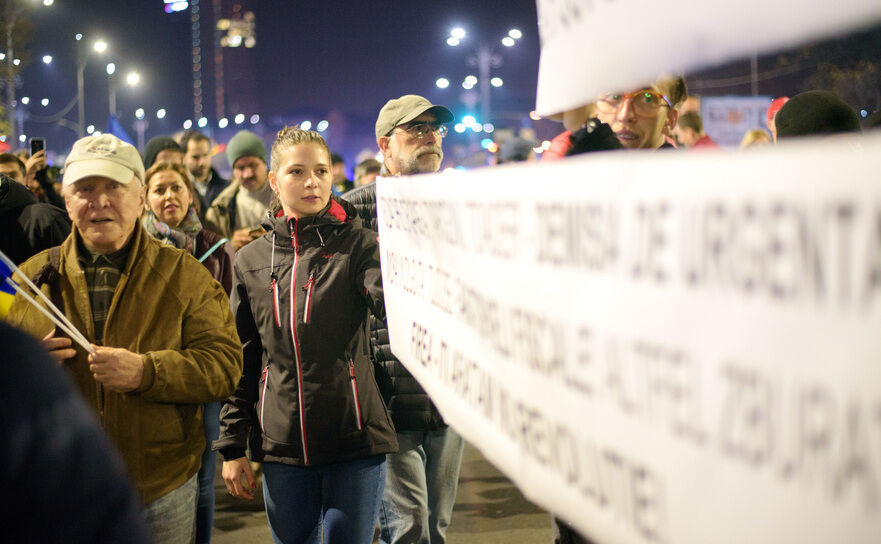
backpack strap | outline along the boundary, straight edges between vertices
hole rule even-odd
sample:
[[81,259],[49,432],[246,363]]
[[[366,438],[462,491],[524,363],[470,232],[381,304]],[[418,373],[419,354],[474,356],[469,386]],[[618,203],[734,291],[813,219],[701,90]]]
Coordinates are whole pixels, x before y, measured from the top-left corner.
[[[39,289],[46,283],[50,288],[50,293],[49,297],[52,302],[61,312],[66,313],[60,287],[60,260],[61,246],[54,246],[49,251],[49,261],[30,279]],[[68,336],[60,328],[56,326],[54,336]]]

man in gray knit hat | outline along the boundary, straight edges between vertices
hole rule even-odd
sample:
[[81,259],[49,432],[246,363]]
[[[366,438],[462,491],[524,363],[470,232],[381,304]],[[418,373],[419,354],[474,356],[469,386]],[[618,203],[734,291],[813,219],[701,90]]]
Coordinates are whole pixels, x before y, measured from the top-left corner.
[[260,237],[264,232],[261,225],[271,202],[272,192],[268,182],[268,165],[266,149],[262,140],[256,134],[242,129],[229,141],[226,149],[227,157],[233,169],[232,183],[219,194],[205,214],[207,228],[230,239],[232,247],[237,250],[253,240]]

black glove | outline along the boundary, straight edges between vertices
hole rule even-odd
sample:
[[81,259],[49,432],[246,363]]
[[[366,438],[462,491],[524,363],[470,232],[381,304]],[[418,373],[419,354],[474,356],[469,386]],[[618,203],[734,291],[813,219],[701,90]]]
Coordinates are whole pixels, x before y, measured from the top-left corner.
[[608,124],[602,122],[596,118],[591,118],[582,128],[574,132],[570,136],[570,141],[572,145],[565,155],[570,156],[589,152],[622,149],[623,147]]

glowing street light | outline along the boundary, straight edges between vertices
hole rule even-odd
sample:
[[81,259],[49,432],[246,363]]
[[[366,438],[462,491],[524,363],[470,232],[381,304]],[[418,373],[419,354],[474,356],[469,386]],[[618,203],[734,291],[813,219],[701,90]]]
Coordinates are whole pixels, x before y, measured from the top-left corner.
[[49,104],[49,100],[48,98],[44,98],[41,100],[41,104],[43,107],[47,107]]
[[258,114],[254,114],[250,117],[250,121],[252,125],[254,125],[258,124],[260,120],[260,116]]
[[93,134],[95,130],[95,126],[93,125],[89,125],[86,130],[87,133],[91,135],[92,134]]
[[[492,71],[503,63],[500,54],[501,47],[498,41],[484,42],[477,44],[474,54],[466,59],[469,65],[477,68],[477,75],[469,75],[461,82],[461,87],[467,91],[477,88],[477,93],[472,92],[463,95],[463,99],[470,107],[479,102],[480,108],[480,118],[485,121],[491,118],[491,88],[503,86],[503,80],[499,77],[493,76]],[[502,46],[509,48],[515,46],[518,40],[523,37],[523,32],[516,28],[511,28],[501,39]],[[465,38],[466,34],[464,28],[456,27],[451,30],[446,42],[450,45],[457,45]],[[436,81],[436,87],[445,88],[440,79]]]
[[198,127],[202,128],[206,127],[208,123],[208,119],[205,117],[201,117],[198,121]]
[[139,73],[135,72],[130,72],[126,77],[126,83],[131,86],[135,86],[139,84],[141,79]]
[[49,7],[53,5],[54,4],[54,0],[43,0],[43,4],[45,7]]
[[184,130],[188,130],[192,128],[193,124],[192,120],[187,119],[187,120],[184,121],[183,126],[182,124]]
[[167,111],[163,108],[159,108],[161,109],[157,110],[156,115],[157,119],[163,119],[166,117]]
[[449,87],[450,83],[448,79],[446,78],[441,77],[436,80],[436,86],[439,88],[444,89]]
[[116,67],[115,63],[110,62],[106,66],[106,71],[107,75],[112,75],[115,73]]
[[138,119],[144,119],[145,115],[145,110],[142,108],[138,108],[135,112],[135,117]]
[[317,128],[316,126],[318,132],[323,132],[327,130],[329,126],[329,122],[326,120],[322,120],[317,124]]
[[24,105],[30,104],[29,103],[30,100],[28,96],[25,96],[21,98],[21,103]]
[[235,124],[240,125],[245,121],[245,115],[240,113],[235,116],[234,120]]
[[311,121],[307,120],[305,120],[300,124],[300,128],[303,130],[311,130],[312,126],[312,125]]
[[107,50],[108,46],[106,42],[102,40],[97,40],[93,45],[93,50],[99,54],[103,53]]
[[226,118],[221,118],[218,122],[218,127],[222,129],[227,127],[229,123],[228,119]]
[[51,64],[53,57],[50,55],[44,55],[42,58],[42,62],[45,64]]

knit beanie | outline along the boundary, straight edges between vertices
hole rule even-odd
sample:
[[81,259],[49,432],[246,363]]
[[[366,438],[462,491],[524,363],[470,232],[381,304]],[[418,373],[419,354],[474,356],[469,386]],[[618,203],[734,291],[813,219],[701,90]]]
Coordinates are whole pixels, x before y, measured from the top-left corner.
[[268,164],[265,146],[262,140],[255,134],[246,130],[241,130],[227,143],[226,150],[228,161],[232,167],[238,159],[244,156],[255,156],[261,159],[264,163]]
[[161,136],[150,139],[146,145],[144,155],[144,163],[145,169],[149,169],[155,161],[157,155],[162,151],[168,149],[172,149],[182,153],[183,152],[179,144],[173,139],[169,137]]
[[793,97],[783,105],[776,117],[776,123],[778,139],[799,136],[831,134],[860,131],[860,123],[858,115],[849,105],[833,93],[826,91],[807,91]]

